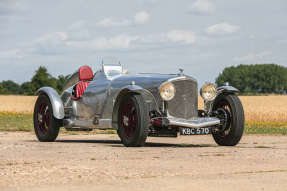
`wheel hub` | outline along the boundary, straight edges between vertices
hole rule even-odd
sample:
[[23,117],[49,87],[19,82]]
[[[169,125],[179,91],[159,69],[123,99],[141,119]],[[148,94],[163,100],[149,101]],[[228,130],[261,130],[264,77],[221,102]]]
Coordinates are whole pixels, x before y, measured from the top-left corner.
[[42,116],[39,112],[38,115],[38,119],[41,124],[43,121],[43,114]]
[[129,118],[127,116],[123,116],[123,122],[125,126],[128,126],[129,124]]
[[224,109],[223,108],[219,108],[217,111],[217,116],[220,120],[220,128],[221,126],[220,130],[223,131],[224,131],[229,127],[230,119],[229,113]]

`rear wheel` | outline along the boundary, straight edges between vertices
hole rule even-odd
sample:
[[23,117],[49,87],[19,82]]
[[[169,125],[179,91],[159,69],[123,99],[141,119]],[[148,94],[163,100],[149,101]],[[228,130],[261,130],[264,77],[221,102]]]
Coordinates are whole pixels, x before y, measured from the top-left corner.
[[34,121],[34,130],[37,137],[39,141],[44,142],[50,142],[54,141],[57,137],[59,132],[60,122],[61,121],[55,118],[54,119],[52,106],[49,99],[45,94],[40,94],[35,104],[34,111],[33,119]]
[[141,95],[135,94],[128,94],[123,97],[123,98],[120,104],[118,115],[118,134],[123,144],[128,147],[137,147],[142,146],[146,143],[145,142],[148,135],[149,120],[148,111],[143,99]]
[[240,140],[243,134],[244,128],[244,111],[241,102],[237,96],[232,94],[230,95],[220,95],[215,101],[213,106],[213,110],[216,114],[219,119],[220,119],[221,123],[219,131],[216,131],[212,134],[215,141],[218,145],[225,146],[233,146],[237,144]]

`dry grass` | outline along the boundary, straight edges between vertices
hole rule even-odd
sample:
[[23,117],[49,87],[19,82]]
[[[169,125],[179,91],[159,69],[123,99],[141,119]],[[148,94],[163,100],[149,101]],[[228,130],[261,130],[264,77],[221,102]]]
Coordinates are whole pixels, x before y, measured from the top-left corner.
[[0,95],[0,111],[4,112],[8,112],[27,113],[32,113],[33,111],[35,102],[37,97],[35,96],[23,96],[5,95]]
[[[273,95],[269,95],[271,96],[241,96],[239,97],[243,105],[244,110],[245,114],[245,118],[247,122],[275,122],[275,123],[279,122],[283,122],[287,123],[287,96]],[[201,98],[199,98],[199,108],[203,108],[203,102]]]
[[240,98],[243,104],[243,105],[245,112],[246,121],[250,121],[271,122],[287,122],[287,96],[269,95],[271,96],[241,96]]
[[[287,96],[276,96],[273,95],[269,96],[240,96],[245,112],[246,123],[245,126],[245,134],[280,134],[287,135]],[[35,96],[0,96],[0,131],[31,131],[33,128],[32,115],[35,102],[37,97]],[[203,107],[203,101],[199,96],[199,108],[202,109]],[[115,133],[113,132],[103,132],[106,133]]]
[[[271,96],[240,96],[240,100],[242,101],[245,112],[246,122],[287,122],[287,96],[269,95]],[[0,95],[0,112],[7,112],[28,113],[33,113],[34,104],[36,100],[37,96],[8,96]],[[199,96],[199,108],[203,108],[203,101]]]

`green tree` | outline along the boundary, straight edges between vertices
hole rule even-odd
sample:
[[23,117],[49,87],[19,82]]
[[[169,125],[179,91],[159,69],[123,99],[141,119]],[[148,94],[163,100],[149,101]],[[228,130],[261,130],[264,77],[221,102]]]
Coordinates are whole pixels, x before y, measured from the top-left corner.
[[21,92],[20,86],[16,83],[10,80],[6,81],[2,81],[1,84],[1,91],[0,89],[1,94],[20,94]]
[[66,81],[69,77],[70,75],[65,76],[63,75],[59,75],[57,81],[57,91],[60,93],[63,89],[63,87]]
[[51,87],[55,89],[57,89],[57,79],[53,77],[48,73],[46,68],[42,66],[40,66],[33,77],[32,78],[31,82],[32,86],[32,91],[34,92],[38,89],[42,87],[47,86]]
[[217,77],[216,82],[217,85],[220,86],[224,84],[224,82],[229,82],[229,84],[237,88],[242,92],[247,93],[281,93],[287,91],[287,68],[285,67],[274,64],[257,64],[255,65],[241,65],[234,67],[235,66],[229,67],[224,69],[222,73]]
[[22,90],[21,94],[28,95],[32,95],[36,92],[32,91],[34,90],[33,86],[31,82],[23,82],[25,83],[21,84],[21,90]]
[[2,85],[2,83],[0,83],[0,94],[4,94],[5,91]]
[[46,68],[42,66],[40,66],[35,72],[34,76],[32,77],[31,81],[25,82],[20,85],[10,80],[6,81],[2,81],[0,84],[0,94],[17,94],[32,95],[36,92],[35,91],[42,87],[48,86],[54,88],[60,94],[62,90],[65,82],[68,79],[69,75],[67,76],[61,75],[56,78],[52,77],[48,72]]

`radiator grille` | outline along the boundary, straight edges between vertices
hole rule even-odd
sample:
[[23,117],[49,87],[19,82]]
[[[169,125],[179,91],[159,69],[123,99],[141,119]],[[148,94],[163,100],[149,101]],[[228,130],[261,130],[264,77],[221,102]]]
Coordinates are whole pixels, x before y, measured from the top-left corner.
[[168,101],[168,111],[171,116],[179,118],[189,119],[193,117],[197,117],[198,101],[197,82],[193,80],[189,79],[187,80],[181,80],[172,82],[174,85],[176,89],[176,93],[174,98],[170,101]]

